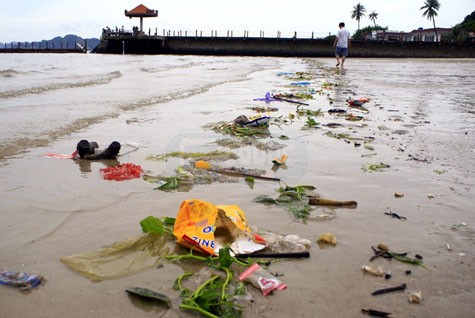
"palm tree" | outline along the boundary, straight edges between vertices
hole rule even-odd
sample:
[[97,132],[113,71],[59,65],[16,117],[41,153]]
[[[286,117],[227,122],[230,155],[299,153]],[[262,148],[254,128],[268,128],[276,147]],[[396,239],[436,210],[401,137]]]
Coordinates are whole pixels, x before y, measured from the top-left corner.
[[376,22],[375,22],[378,17],[379,14],[375,11],[373,11],[368,15],[370,16],[368,16],[371,21],[373,21],[375,28],[376,26]]
[[357,20],[358,24],[358,31],[360,28],[360,19],[365,16],[365,14],[366,10],[364,6],[359,3],[355,6],[354,7],[352,13],[351,18]]
[[420,8],[420,10],[425,10],[422,15],[423,17],[427,17],[428,20],[432,20],[433,22],[434,30],[435,32],[436,42],[438,42],[438,38],[436,29],[435,20],[435,16],[439,15],[438,14],[437,10],[438,11],[440,7],[440,4],[438,0],[426,0],[424,4],[425,5]]

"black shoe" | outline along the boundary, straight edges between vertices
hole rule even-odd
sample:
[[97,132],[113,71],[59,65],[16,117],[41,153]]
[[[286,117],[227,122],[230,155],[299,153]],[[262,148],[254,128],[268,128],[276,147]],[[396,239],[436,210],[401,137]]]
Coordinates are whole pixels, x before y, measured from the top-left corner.
[[101,154],[104,160],[105,159],[115,159],[117,156],[121,148],[121,144],[119,142],[115,141],[109,145],[109,147]]

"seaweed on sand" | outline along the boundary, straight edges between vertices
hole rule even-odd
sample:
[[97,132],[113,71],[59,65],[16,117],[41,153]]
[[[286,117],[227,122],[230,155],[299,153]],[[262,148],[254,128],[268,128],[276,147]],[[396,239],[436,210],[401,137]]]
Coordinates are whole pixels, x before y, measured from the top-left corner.
[[234,149],[246,146],[254,146],[259,150],[267,152],[279,150],[286,147],[286,145],[273,141],[264,142],[253,138],[248,138],[245,137],[241,138],[230,138],[220,139],[216,141],[217,144],[223,147]]
[[314,98],[312,94],[304,92],[299,92],[295,93],[280,93],[273,96],[275,96],[279,98],[283,98],[300,99],[307,100],[312,99]]
[[299,105],[296,110],[296,113],[300,116],[309,116],[322,117],[324,116],[324,112],[320,109],[316,110],[307,109],[305,108],[301,108]]
[[300,71],[292,74],[290,74],[284,77],[288,80],[294,81],[303,80],[311,80],[315,78],[314,74],[307,72]]
[[390,168],[390,165],[382,163],[378,163],[380,164],[367,164],[363,165],[362,170],[365,172],[377,172],[384,171],[384,169]]
[[[240,181],[239,175],[248,175],[261,176],[265,174],[266,170],[239,168],[233,167],[222,169],[218,166],[214,166],[213,170],[198,169],[192,164],[185,164],[187,165],[180,166],[175,169],[177,175],[171,176],[159,176],[143,175],[144,180],[158,185],[155,189],[168,192],[172,191],[187,192],[191,190],[194,185],[199,185],[210,184],[215,182],[224,183],[235,183]],[[218,171],[225,171],[230,173],[221,173]]]
[[275,141],[264,142],[258,141],[257,140],[252,144],[259,150],[264,151],[266,152],[279,150],[284,148],[287,146],[284,144],[282,144]]
[[205,129],[209,129],[222,134],[227,135],[231,135],[239,137],[252,136],[264,138],[268,137],[271,135],[268,128],[268,125],[252,127],[242,127],[233,123],[227,122],[218,122],[216,123],[211,123],[204,126]]
[[280,193],[278,197],[274,198],[268,195],[261,195],[257,197],[253,200],[255,202],[269,204],[274,204],[283,208],[289,211],[292,215],[295,220],[299,222],[306,223],[309,218],[311,210],[312,210],[308,203],[308,198],[315,195],[312,190],[316,190],[314,186],[308,185],[289,186],[285,184],[285,186],[281,186],[276,190]]
[[353,139],[349,134],[345,133],[339,133],[337,134],[330,131],[329,131],[324,134],[326,136],[338,139],[353,140]]
[[151,155],[146,158],[148,160],[163,161],[170,157],[174,157],[186,159],[190,158],[196,161],[200,160],[204,160],[208,161],[212,160],[219,161],[223,161],[231,159],[236,159],[239,157],[235,153],[223,151],[217,150],[205,153],[201,152],[193,152],[195,153],[178,151],[155,156]]
[[225,139],[220,139],[215,142],[220,146],[228,148],[233,149],[239,148],[248,145],[252,145],[253,141],[252,139],[246,138],[223,138]]

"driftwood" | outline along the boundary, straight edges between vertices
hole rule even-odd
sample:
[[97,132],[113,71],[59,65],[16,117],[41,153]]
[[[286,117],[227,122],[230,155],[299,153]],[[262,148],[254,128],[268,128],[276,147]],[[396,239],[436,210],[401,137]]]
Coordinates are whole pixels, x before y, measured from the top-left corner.
[[309,204],[311,205],[330,206],[341,206],[357,208],[357,202],[355,201],[339,201],[314,197],[310,197],[309,200]]
[[247,177],[251,177],[257,179],[265,180],[270,181],[281,181],[281,179],[277,178],[262,176],[244,173],[239,172],[235,171],[224,170],[208,169],[210,171],[217,173],[231,175],[236,176]]
[[279,100],[291,103],[302,105],[309,106],[309,104],[308,103],[304,103],[302,102],[289,99],[283,98],[273,95],[272,97],[278,100]]

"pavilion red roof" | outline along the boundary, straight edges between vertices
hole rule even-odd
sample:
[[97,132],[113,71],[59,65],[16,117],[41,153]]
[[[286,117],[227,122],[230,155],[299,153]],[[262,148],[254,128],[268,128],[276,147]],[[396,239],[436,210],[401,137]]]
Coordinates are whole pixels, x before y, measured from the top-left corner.
[[158,11],[156,10],[152,10],[148,8],[142,4],[141,4],[129,11],[125,10],[125,16],[130,17],[128,18],[137,17],[157,17],[158,15]]

